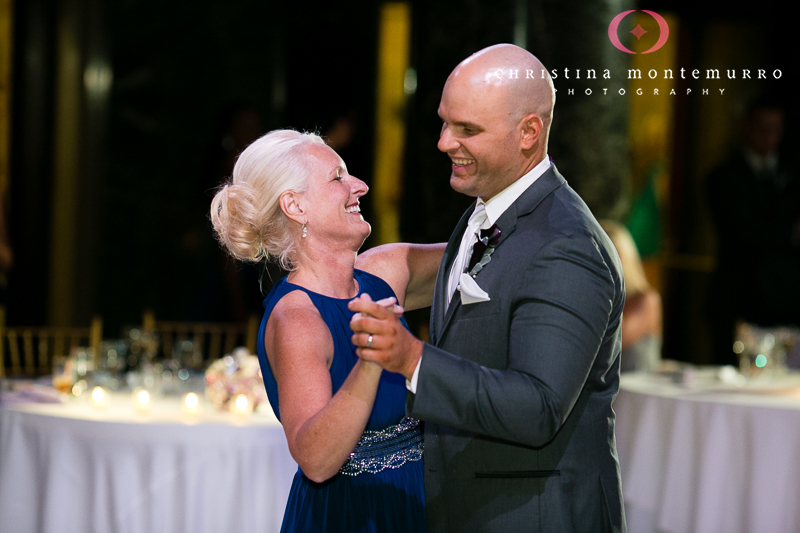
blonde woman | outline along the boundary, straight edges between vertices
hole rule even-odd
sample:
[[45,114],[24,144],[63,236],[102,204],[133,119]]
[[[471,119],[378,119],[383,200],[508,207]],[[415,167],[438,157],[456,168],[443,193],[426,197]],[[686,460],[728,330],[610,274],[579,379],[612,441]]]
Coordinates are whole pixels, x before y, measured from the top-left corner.
[[658,368],[661,357],[662,333],[662,305],[660,295],[647,281],[638,250],[629,231],[621,224],[608,220],[600,221],[602,227],[610,237],[620,256],[624,276],[626,301],[623,309],[621,371],[653,371]]
[[277,260],[290,274],[276,283],[264,302],[265,312],[259,332],[258,354],[270,403],[283,425],[290,450],[300,468],[295,477],[283,521],[282,531],[389,532],[426,531],[422,469],[421,423],[404,416],[405,378],[357,358],[349,324],[353,314],[346,306],[354,297],[371,298],[399,313],[431,304],[434,280],[445,245],[390,244],[357,254],[371,229],[360,213],[360,198],[369,191],[365,183],[350,174],[341,158],[316,135],[278,129],[253,142],[238,158],[230,183],[221,188],[211,204],[211,219],[220,242],[235,257],[244,261]]

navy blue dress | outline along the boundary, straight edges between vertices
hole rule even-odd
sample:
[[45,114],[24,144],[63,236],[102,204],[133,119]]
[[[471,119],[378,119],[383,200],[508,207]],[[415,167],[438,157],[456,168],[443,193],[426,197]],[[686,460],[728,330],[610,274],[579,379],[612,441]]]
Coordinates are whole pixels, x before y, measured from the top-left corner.
[[[351,458],[337,475],[321,484],[313,482],[299,469],[293,481],[282,525],[281,532],[382,532],[427,532],[424,501],[420,427],[418,422],[404,417],[405,379],[401,375],[384,371],[379,384],[375,402],[364,433]],[[357,360],[349,324],[353,313],[346,306],[351,299],[340,299],[324,296],[288,282],[284,278],[276,283],[264,302],[265,312],[259,331],[258,355],[269,400],[276,416],[280,419],[277,385],[268,363],[263,341],[266,324],[273,308],[284,295],[295,290],[302,290],[310,297],[331,332],[334,344],[334,356],[330,371],[333,394],[341,387]],[[374,301],[395,295],[387,283],[375,276],[359,270],[354,270],[360,294],[367,293]]]

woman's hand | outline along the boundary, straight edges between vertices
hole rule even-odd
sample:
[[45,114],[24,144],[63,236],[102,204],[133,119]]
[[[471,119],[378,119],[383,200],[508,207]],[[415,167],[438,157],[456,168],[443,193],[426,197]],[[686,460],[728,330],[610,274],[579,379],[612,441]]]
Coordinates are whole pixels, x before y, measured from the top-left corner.
[[376,363],[386,370],[404,375],[407,379],[411,379],[422,352],[422,342],[417,339],[399,322],[398,317],[388,306],[382,306],[377,302],[372,302],[366,294],[353,300],[348,305],[349,309],[357,311],[353,317],[350,324],[354,333],[351,340],[358,348],[356,353],[362,361],[368,361]]
[[[395,297],[388,297],[375,302],[373,303],[387,309],[391,309],[395,317],[399,319],[404,314],[404,308],[398,305]],[[371,298],[369,294],[364,293],[359,296],[359,298],[372,302]],[[352,319],[362,316],[362,314],[363,313],[357,313]],[[364,316],[370,316],[368,315],[363,315]]]

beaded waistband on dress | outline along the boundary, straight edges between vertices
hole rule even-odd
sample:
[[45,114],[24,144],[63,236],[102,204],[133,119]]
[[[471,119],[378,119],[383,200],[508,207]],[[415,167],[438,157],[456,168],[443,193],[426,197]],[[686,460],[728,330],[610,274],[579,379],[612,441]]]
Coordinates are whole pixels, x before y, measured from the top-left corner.
[[376,474],[388,468],[396,469],[408,462],[418,461],[422,458],[423,448],[421,425],[419,420],[405,416],[399,423],[380,430],[370,431],[364,431],[349,459],[340,469],[340,473],[353,476],[365,473]]

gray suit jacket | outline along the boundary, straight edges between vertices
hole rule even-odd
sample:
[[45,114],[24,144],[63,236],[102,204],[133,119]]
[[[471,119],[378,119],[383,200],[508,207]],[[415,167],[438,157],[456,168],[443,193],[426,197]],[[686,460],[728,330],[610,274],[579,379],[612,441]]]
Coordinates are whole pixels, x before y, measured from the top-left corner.
[[492,300],[463,306],[457,291],[448,309],[444,309],[447,275],[473,208],[463,215],[451,237],[438,272],[430,325],[431,342],[424,347],[416,393],[407,395],[409,415],[425,420],[425,489],[430,532],[597,532],[626,530],[614,433],[615,416],[611,405],[618,392],[624,288],[621,266],[614,247],[583,202],[552,165],[497,221],[503,235],[490,261],[474,279]]

